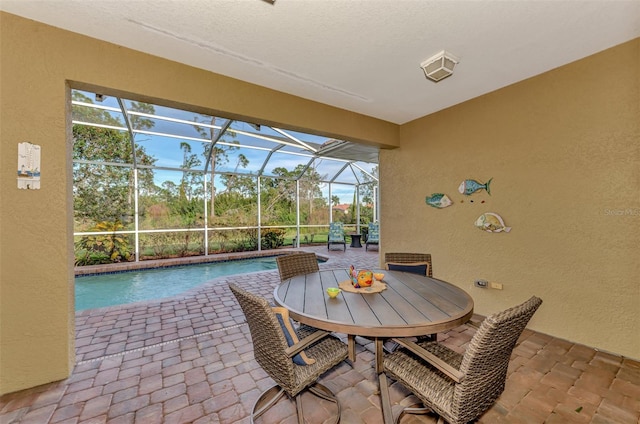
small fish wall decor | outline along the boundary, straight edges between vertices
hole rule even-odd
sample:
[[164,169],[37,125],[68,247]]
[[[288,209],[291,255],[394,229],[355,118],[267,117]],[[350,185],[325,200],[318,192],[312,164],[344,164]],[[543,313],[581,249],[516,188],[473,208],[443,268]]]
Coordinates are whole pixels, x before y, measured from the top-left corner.
[[452,200],[445,194],[439,193],[434,193],[426,197],[426,201],[427,205],[437,208],[444,208],[449,206],[453,204]]
[[505,232],[510,232],[511,228],[506,226],[502,217],[495,213],[490,212],[486,212],[477,218],[474,225],[478,228],[485,231],[494,233]]
[[467,179],[462,182],[458,188],[458,190],[460,193],[468,196],[482,189],[486,190],[486,191],[490,196],[490,184],[493,178],[490,178],[485,184],[481,183],[475,180]]

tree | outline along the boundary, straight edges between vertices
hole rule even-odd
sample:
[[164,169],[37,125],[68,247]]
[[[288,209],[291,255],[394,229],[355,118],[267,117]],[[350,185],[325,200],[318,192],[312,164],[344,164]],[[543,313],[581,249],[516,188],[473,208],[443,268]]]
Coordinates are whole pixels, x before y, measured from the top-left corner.
[[314,208],[316,204],[316,199],[321,198],[322,196],[322,191],[320,187],[321,181],[327,177],[326,175],[320,175],[314,167],[309,166],[299,180],[300,194],[300,203],[305,202],[307,206],[305,213],[306,217],[301,221],[311,224],[315,222],[311,222],[314,216]]
[[373,208],[375,208],[373,191],[378,184],[378,166],[375,166],[372,170],[372,174],[374,178],[363,172],[360,173],[360,178],[363,182],[359,187],[361,205],[360,214],[360,220],[361,224],[366,224],[373,221]]
[[[112,129],[75,124],[72,130],[73,140],[74,203],[75,215],[82,220],[99,221],[114,221],[119,220],[126,222],[133,210],[133,144],[128,132]],[[112,126],[124,127],[123,123],[105,110],[72,105],[73,120]],[[153,171],[149,169],[139,169],[138,174],[139,186],[153,186]],[[156,160],[147,154],[142,147],[136,147],[135,153],[138,164],[153,165]],[[74,90],[73,99],[87,103],[92,103],[91,99]],[[148,120],[139,120],[138,124],[144,127],[154,124]],[[123,166],[107,164],[105,162],[123,164]]]
[[358,199],[356,195],[356,191],[354,189],[353,199],[352,203],[349,208],[350,223],[355,223],[357,218],[357,203]]
[[296,184],[292,177],[293,173],[284,168],[278,167],[272,172],[278,177],[272,178],[264,178],[261,189],[261,214],[263,223],[270,224],[282,223],[289,224],[295,224],[295,218]]
[[235,192],[247,194],[256,193],[255,187],[250,187],[256,185],[255,178],[256,177],[239,175],[237,174],[239,167],[245,168],[248,166],[249,162],[248,158],[243,154],[239,154],[237,158],[233,174],[225,174],[221,176],[221,178],[225,186],[224,192]]
[[95,222],[102,221],[125,221],[127,216],[131,215],[130,189],[129,182],[132,171],[131,167],[108,165],[99,163],[106,161],[120,163],[131,155],[127,135],[117,131],[108,129],[75,125],[73,129],[74,147],[74,160],[96,161],[92,163],[74,163],[73,171],[74,177],[74,204],[75,214],[78,218]]
[[[231,146],[218,145],[216,141],[224,141],[228,143],[232,143],[236,133],[225,132],[219,140],[215,140],[215,134],[214,129],[207,126],[197,124],[206,124],[214,127],[216,118],[208,115],[196,114],[193,118],[194,128],[202,137],[210,139],[211,143],[204,143],[203,156],[206,158],[211,157],[208,164],[211,178],[211,195],[209,213],[210,217],[215,217],[215,175],[217,166],[228,163],[228,152],[239,148]],[[211,152],[212,147],[213,151]]]
[[183,153],[183,162],[181,166],[183,172],[180,187],[180,197],[183,197],[188,200],[191,200],[199,194],[203,193],[202,184],[203,186],[203,173],[191,171],[192,169],[201,165],[201,161],[196,154],[190,153],[192,152],[190,143],[184,142],[180,142],[180,148]]
[[[170,206],[175,216],[179,217],[181,223],[181,227],[190,228],[194,227],[203,215],[204,198],[202,185],[204,175],[200,172],[194,172],[192,169],[202,164],[197,155],[192,153],[191,145],[186,142],[180,142],[180,148],[183,153],[183,162],[181,166],[183,170],[181,181],[179,187],[179,193],[178,197]],[[186,254],[189,250],[189,244],[191,240],[191,232],[188,231],[184,233],[184,243],[181,254]]]
[[322,196],[320,185],[323,178],[314,168],[307,168],[305,172],[306,165],[300,164],[290,171],[282,167],[274,168],[273,173],[277,178],[263,179],[262,192],[262,215],[265,222],[292,224],[296,223],[296,181],[299,177],[299,188],[300,204],[307,207],[301,210],[301,222],[308,222],[313,215],[316,207],[316,199]]

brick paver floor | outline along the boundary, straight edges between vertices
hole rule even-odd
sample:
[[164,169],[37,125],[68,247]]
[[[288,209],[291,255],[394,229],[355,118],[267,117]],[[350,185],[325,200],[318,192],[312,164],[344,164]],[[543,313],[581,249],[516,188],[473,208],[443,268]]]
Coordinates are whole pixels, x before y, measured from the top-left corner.
[[[123,423],[250,423],[248,415],[259,394],[274,383],[254,360],[251,341],[243,314],[227,286],[230,281],[269,298],[279,281],[278,272],[273,271],[219,278],[173,298],[78,312],[76,316],[76,366],[68,379],[0,397],[0,423],[118,424]],[[513,353],[505,390],[494,406],[480,418],[479,423],[556,423],[637,424],[640,416],[640,366],[639,362],[531,331],[526,329]],[[372,365],[373,347],[368,340],[357,338],[357,360],[353,363],[346,361],[321,377],[320,381],[336,393],[342,408],[341,423],[382,423],[377,381]],[[352,248],[342,251],[327,252],[326,246],[306,248],[330,259],[320,267],[372,267],[378,264],[378,252]],[[302,398],[309,423],[326,423],[336,410],[306,393]],[[295,406],[285,398],[257,421],[265,423],[295,423]],[[474,332],[464,326],[439,335],[439,341],[461,352]],[[404,406],[416,403],[416,398],[396,382],[389,388],[396,415]],[[402,424],[436,423],[436,416],[426,415],[403,417]]]

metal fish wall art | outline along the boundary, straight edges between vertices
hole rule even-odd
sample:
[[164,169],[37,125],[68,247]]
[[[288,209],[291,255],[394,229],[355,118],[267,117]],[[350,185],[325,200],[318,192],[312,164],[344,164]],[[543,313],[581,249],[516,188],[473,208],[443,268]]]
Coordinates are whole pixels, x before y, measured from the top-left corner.
[[427,205],[437,208],[444,208],[449,206],[453,204],[452,200],[445,194],[439,193],[434,193],[426,197],[426,201]]
[[485,231],[494,233],[503,232],[510,232],[511,228],[506,226],[502,217],[495,213],[490,212],[486,212],[477,218],[474,225],[478,228]]
[[493,178],[490,178],[485,184],[481,183],[475,180],[469,179],[464,180],[460,185],[458,189],[460,193],[468,196],[474,193],[479,190],[484,189],[490,196],[490,184]]

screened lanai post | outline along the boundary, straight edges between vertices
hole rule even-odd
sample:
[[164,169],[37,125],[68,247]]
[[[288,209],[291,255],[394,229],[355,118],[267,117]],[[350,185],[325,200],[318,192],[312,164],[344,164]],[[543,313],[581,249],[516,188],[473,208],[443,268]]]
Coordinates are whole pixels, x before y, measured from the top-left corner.
[[[117,100],[119,106],[130,138],[132,152],[132,159],[134,166],[133,170],[134,200],[134,225],[136,229],[139,228],[139,203],[138,172],[136,151],[135,144],[135,136],[131,122],[122,99],[118,97]],[[139,233],[137,230],[134,234],[135,263],[140,261],[139,248]]]
[[373,222],[377,222],[378,220],[378,197],[377,193],[378,191],[378,187],[376,184],[373,188]]
[[356,196],[356,233],[360,234],[360,186],[359,184],[355,186]]
[[333,222],[333,218],[332,213],[333,209],[332,200],[332,184],[333,183],[329,182],[328,187],[329,200],[328,204],[329,212],[329,222]]
[[[262,178],[259,176],[257,176],[257,206],[258,204],[257,211],[257,235],[259,242],[261,239],[261,221],[262,223],[261,214],[261,202],[262,182]],[[261,251],[261,244],[262,243],[258,242],[258,251]]]
[[[209,164],[211,165],[211,188],[210,211],[211,216],[215,216],[215,168],[216,156],[214,153],[217,143],[222,137],[225,133],[233,121],[228,119],[222,126],[218,134],[215,135],[212,127],[210,132],[211,138],[211,143],[210,148],[207,154],[207,159],[205,162],[205,166],[204,173],[206,174],[208,170]],[[211,125],[215,128],[215,117],[211,117]]]
[[203,187],[204,199],[203,197],[204,215],[205,218],[204,223],[204,252],[205,256],[209,256],[208,235],[209,231],[208,214],[208,210],[206,197],[207,193],[207,173],[205,168],[203,183]]
[[300,246],[300,180],[296,178],[296,229],[295,248],[299,248]]

